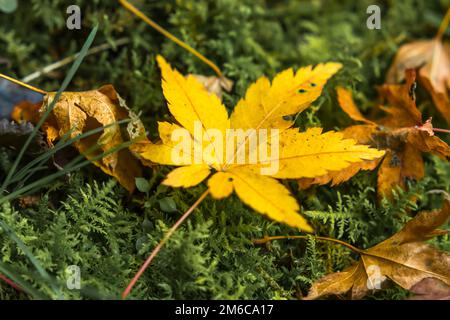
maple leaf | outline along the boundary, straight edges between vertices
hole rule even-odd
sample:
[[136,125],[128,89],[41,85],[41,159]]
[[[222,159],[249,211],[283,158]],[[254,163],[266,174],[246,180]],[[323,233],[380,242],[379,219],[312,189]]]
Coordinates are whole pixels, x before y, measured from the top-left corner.
[[424,279],[431,278],[439,280],[450,286],[450,255],[446,252],[438,250],[423,242],[436,236],[448,233],[450,230],[437,230],[437,228],[445,223],[450,215],[450,201],[446,199],[442,209],[429,212],[423,211],[419,213],[405,225],[403,229],[386,240],[366,250],[358,250],[360,257],[359,261],[343,271],[327,275],[315,282],[312,286],[306,299],[314,299],[327,295],[338,295],[350,292],[352,299],[360,299],[369,293],[379,289],[387,280],[391,280],[405,289],[410,290]]
[[[199,184],[215,172],[208,181],[209,192],[214,198],[219,199],[227,197],[234,191],[243,202],[274,220],[309,232],[313,229],[299,213],[299,206],[286,187],[278,182],[275,178],[287,178],[292,179],[322,175],[331,170],[342,169],[353,163],[382,156],[384,152],[364,146],[358,145],[351,139],[343,139],[341,133],[332,132],[322,133],[322,128],[312,128],[303,133],[292,127],[293,121],[284,117],[303,111],[319,96],[327,80],[342,67],[337,63],[320,64],[313,69],[311,66],[299,69],[295,74],[291,68],[278,74],[271,82],[263,76],[250,86],[244,98],[239,101],[230,117],[225,107],[217,96],[208,92],[205,87],[192,76],[184,77],[167,63],[162,57],[158,55],[157,60],[162,72],[162,81],[163,92],[168,102],[169,110],[179,124],[159,122],[160,143],[148,145],[140,156],[153,162],[168,165],[181,166],[169,173],[163,184],[175,187],[190,187]],[[246,160],[260,150],[260,142],[252,147],[247,142],[268,128],[276,128],[279,135],[278,140],[280,148],[278,156],[272,154],[264,161],[236,163],[236,158],[243,154]],[[197,138],[196,130],[200,130],[203,136],[208,136],[210,129],[216,130],[222,137],[221,143],[213,143],[214,149],[199,163],[193,161],[199,154],[198,150],[206,145]],[[184,160],[175,161],[173,155],[175,144],[171,138],[173,133],[182,128],[187,131],[190,147]],[[233,144],[234,137],[227,135],[229,129],[243,130],[253,129],[243,142]],[[273,172],[262,175],[263,169],[276,163],[279,169]],[[227,157],[219,156],[232,144],[232,151]],[[269,134],[268,141],[270,146],[276,144],[274,135]],[[208,137],[207,144],[215,139]],[[196,128],[196,123],[202,124]]]
[[[112,85],[106,85],[96,90],[81,92],[63,92],[46,121],[42,127],[46,134],[49,145],[53,145],[53,142],[69,133],[71,138],[100,127],[105,126],[104,131],[73,142],[74,147],[89,159],[93,158],[120,145],[124,142],[130,140],[141,140],[137,143],[131,145],[126,149],[122,149],[107,155],[100,159],[92,162],[104,172],[116,178],[123,187],[132,192],[135,187],[135,177],[142,176],[142,170],[139,161],[135,156],[141,147],[140,143],[145,144],[145,130],[140,120],[125,104],[115,90]],[[11,116],[18,122],[25,120],[36,123],[55,97],[56,93],[50,92],[45,95],[42,103],[38,104],[23,103],[15,106]],[[117,122],[128,118],[132,119],[127,125],[126,135],[121,131],[120,126]]]
[[338,99],[340,107],[355,121],[365,122],[361,125],[355,125],[348,127],[342,131],[345,138],[353,138],[361,144],[367,144],[386,150],[385,156],[374,160],[355,164],[343,170],[330,172],[326,175],[310,179],[301,179],[299,183],[300,187],[305,189],[314,184],[326,184],[330,182],[334,185],[348,180],[361,170],[373,170],[381,163],[378,173],[378,192],[380,196],[391,197],[391,191],[395,186],[406,187],[407,180],[421,180],[424,175],[424,166],[422,153],[428,152],[448,160],[450,156],[450,147],[435,135],[430,121],[422,122],[422,115],[417,107],[414,94],[415,80],[415,70],[406,70],[406,83],[401,85],[385,84],[379,88],[380,95],[388,105],[379,107],[388,114],[384,118],[373,121],[366,118],[359,111],[352,98],[351,92],[343,88],[337,88]]
[[419,79],[430,93],[437,108],[449,124],[450,122],[450,99],[448,91],[450,88],[450,43],[442,43],[442,37],[450,18],[450,9],[449,9],[436,36],[430,40],[420,40],[403,45],[398,51],[388,72],[386,79],[387,83],[397,83],[404,79],[405,70],[410,69],[419,69]]

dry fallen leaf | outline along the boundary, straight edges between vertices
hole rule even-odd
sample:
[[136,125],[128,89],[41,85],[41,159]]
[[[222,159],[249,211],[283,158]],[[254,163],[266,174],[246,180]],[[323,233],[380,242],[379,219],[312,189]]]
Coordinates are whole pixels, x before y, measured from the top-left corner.
[[350,292],[351,299],[360,299],[369,293],[380,289],[387,280],[391,280],[405,289],[410,290],[423,280],[430,277],[441,281],[450,286],[450,256],[447,252],[441,251],[423,242],[436,236],[448,233],[450,230],[437,230],[437,228],[445,223],[450,215],[450,201],[446,199],[442,209],[429,212],[423,211],[419,213],[404,226],[402,230],[386,240],[366,250],[359,250],[360,259],[357,263],[342,271],[324,276],[313,284],[306,299],[314,299],[327,295],[338,295]]
[[[109,125],[124,119],[131,119],[125,131],[122,131],[119,125],[113,125],[105,128],[101,134],[91,136],[75,142],[75,146],[81,154],[85,154],[88,159],[118,146],[125,141],[136,140],[145,141],[145,129],[137,116],[127,106],[111,85],[106,85],[96,90],[81,92],[64,92],[52,111],[52,117],[55,121],[52,127],[58,131],[58,136],[61,137],[70,131],[72,137],[96,128]],[[135,187],[135,178],[143,175],[140,164],[134,153],[134,143],[127,149],[122,149],[93,162],[106,173],[116,178],[128,191],[132,192]],[[44,105],[48,104],[54,97],[55,93],[49,93],[44,100]],[[95,151],[89,151],[95,144],[100,148]]]
[[444,282],[435,278],[426,278],[422,280],[413,286],[410,291],[416,295],[408,299],[411,300],[450,300],[450,286]]
[[36,103],[32,103],[28,101],[23,101],[14,106],[14,107],[11,113],[11,119],[18,123],[26,122],[37,123],[39,120],[39,110],[42,105],[42,102]]
[[[278,182],[275,178],[289,178],[312,177],[325,174],[329,170],[343,169],[351,163],[382,156],[383,152],[356,144],[354,140],[344,139],[341,133],[329,132],[322,134],[322,128],[314,128],[302,133],[292,127],[293,121],[283,116],[299,113],[308,107],[320,94],[327,80],[342,67],[337,63],[320,64],[314,70],[311,66],[299,69],[295,74],[291,68],[278,74],[271,83],[267,78],[263,77],[249,87],[245,97],[239,101],[230,118],[225,107],[217,96],[208,92],[205,87],[192,76],[184,77],[170,66],[160,55],[157,59],[161,69],[163,92],[168,102],[169,110],[179,124],[163,122],[159,123],[159,133],[162,141],[157,144],[149,144],[141,156],[156,163],[179,166],[168,175],[163,184],[175,187],[188,187],[197,185],[207,178],[212,170],[216,171],[208,181],[209,192],[216,199],[228,197],[234,190],[242,201],[257,211],[267,215],[272,219],[306,231],[313,231],[308,223],[299,213],[299,206],[286,187]],[[232,157],[225,159],[222,155],[227,153],[226,147],[232,144],[226,133],[229,129],[245,130],[254,129],[247,139],[269,128],[277,128],[279,132],[279,141],[280,149],[278,157],[270,157],[266,162],[244,163],[238,164],[233,161],[242,150],[246,160],[259,148],[251,148],[243,141],[233,144]],[[209,135],[208,129],[215,129],[223,139],[213,149],[199,164],[193,161],[198,154],[197,147],[205,147],[196,137],[197,129],[204,137]],[[191,143],[185,161],[175,161],[172,155],[176,145],[171,139],[172,133],[181,128],[186,130]],[[261,168],[277,162],[280,170],[266,175],[261,175]],[[269,142],[274,143],[269,133]],[[196,129],[196,122],[200,124],[200,128]]]
[[36,194],[38,195],[26,195],[19,198],[19,204],[21,208],[25,208],[37,206],[42,200],[42,198],[40,194]]
[[387,83],[397,83],[403,80],[406,69],[419,69],[419,79],[424,86],[430,93],[435,104],[438,109],[447,122],[450,123],[450,99],[448,89],[450,89],[450,43],[442,43],[442,36],[448,21],[449,10],[438,33],[432,40],[422,40],[409,43],[402,46],[397,53],[393,63],[388,71],[386,79]]
[[422,156],[424,152],[431,153],[445,160],[450,160],[450,147],[438,137],[430,133],[431,121],[422,124],[422,115],[417,107],[413,90],[415,86],[415,72],[412,70],[406,70],[406,84],[402,85],[383,85],[380,89],[380,94],[388,103],[388,107],[381,108],[388,113],[388,116],[378,122],[381,130],[378,136],[388,149],[386,156],[381,165],[378,175],[378,185],[379,193],[388,195],[395,185],[399,185],[405,189],[407,179],[419,180],[423,178],[424,174],[424,166]]
[[200,82],[207,90],[207,91],[216,95],[221,99],[222,98],[223,90],[227,91],[225,92],[230,92],[233,86],[233,82],[229,79],[225,77],[221,77],[211,76],[207,77],[202,75],[193,74],[188,76],[192,76]]
[[351,126],[343,130],[344,137],[354,139],[361,144],[367,144],[386,150],[385,158],[355,164],[343,170],[331,172],[326,175],[312,179],[302,179],[298,182],[301,188],[307,188],[314,184],[325,184],[330,182],[334,185],[345,181],[349,179],[361,170],[374,170],[381,161],[378,173],[378,192],[380,196],[390,197],[392,189],[396,186],[405,188],[408,180],[421,180],[424,175],[424,165],[422,157],[423,152],[433,153],[443,159],[450,159],[450,148],[446,143],[433,134],[431,120],[422,123],[422,114],[416,106],[414,94],[415,80],[415,70],[407,70],[406,83],[402,85],[384,85],[379,88],[380,95],[388,105],[380,107],[388,114],[384,118],[372,121],[365,118],[359,111],[352,99],[350,91],[343,88],[337,88],[339,105],[354,120],[364,122],[364,124]]
[[[123,149],[105,156],[99,160],[92,162],[106,173],[116,178],[128,191],[132,192],[135,187],[135,177],[141,176],[141,167],[136,155],[142,145],[149,142],[145,137],[145,130],[140,120],[126,105],[111,85],[106,85],[97,90],[81,92],[63,92],[42,128],[46,134],[48,143],[52,146],[54,141],[69,133],[71,138],[103,126],[109,126],[101,132],[79,140],[73,144],[76,149],[90,159],[121,145],[124,141],[136,140],[137,143],[130,145],[127,149]],[[17,105],[14,110],[12,116],[16,121],[25,120],[36,123],[54,98],[57,93],[48,93],[41,104],[33,105],[28,103]],[[121,130],[120,125],[114,123],[129,118],[126,130]]]

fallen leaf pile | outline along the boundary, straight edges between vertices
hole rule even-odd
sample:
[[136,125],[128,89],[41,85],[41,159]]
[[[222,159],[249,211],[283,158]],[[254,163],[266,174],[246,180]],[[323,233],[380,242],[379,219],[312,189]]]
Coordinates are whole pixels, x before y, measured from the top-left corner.
[[[320,64],[314,68],[310,67],[301,68],[295,74],[291,68],[278,74],[271,83],[266,77],[262,77],[249,87],[244,99],[240,100],[229,117],[226,109],[217,96],[208,92],[193,76],[184,77],[160,56],[157,59],[162,72],[163,82],[163,92],[168,102],[168,107],[178,124],[159,122],[160,143],[148,145],[140,156],[153,162],[167,165],[180,166],[169,173],[163,184],[175,187],[191,187],[200,183],[212,174],[208,181],[208,185],[211,195],[217,199],[228,197],[234,190],[244,203],[275,220],[306,231],[313,231],[303,217],[299,215],[299,206],[286,187],[279,183],[275,178],[292,179],[322,175],[331,170],[343,169],[351,164],[379,157],[385,153],[365,146],[357,145],[354,140],[343,138],[341,133],[332,132],[322,133],[322,128],[312,128],[303,133],[292,127],[293,121],[284,116],[300,113],[308,107],[320,94],[327,80],[342,67],[337,63]],[[201,123],[202,134],[207,134],[207,129],[217,129],[226,137],[226,129],[255,129],[254,135],[261,129],[275,128],[279,130],[279,138],[280,150],[278,159],[271,157],[267,163],[249,163],[237,164],[232,161],[241,148],[245,149],[246,160],[256,150],[248,148],[243,143],[234,145],[233,157],[229,160],[217,156],[227,150],[215,150],[200,164],[192,164],[195,157],[195,144],[201,143],[195,139],[195,122]],[[189,132],[192,146],[186,162],[175,162],[171,156],[175,145],[170,138],[175,129],[185,128]],[[278,172],[268,175],[261,175],[261,169],[276,160],[279,164]],[[222,146],[230,145],[225,137]]]
[[373,170],[381,163],[378,173],[378,192],[380,196],[391,196],[392,189],[397,186],[405,188],[408,180],[421,180],[424,176],[424,165],[422,153],[431,153],[448,160],[450,156],[450,149],[448,145],[434,134],[430,120],[423,123],[421,113],[417,107],[414,93],[415,83],[415,70],[406,70],[406,83],[398,85],[394,84],[385,84],[379,88],[379,93],[384,102],[380,108],[388,115],[378,120],[369,120],[363,116],[353,101],[351,92],[343,88],[337,88],[339,106],[354,120],[364,124],[350,126],[342,131],[345,138],[353,138],[361,144],[368,144],[378,148],[386,150],[385,156],[374,160],[355,164],[343,170],[335,171],[323,176],[312,179],[302,179],[298,182],[302,188],[307,188],[314,184],[326,184],[330,182],[335,185],[348,180],[361,170]]
[[[450,201],[446,200],[442,209],[429,212],[420,212],[397,233],[388,239],[366,250],[359,250],[360,260],[355,264],[340,272],[330,274],[323,277],[313,284],[306,299],[314,299],[327,295],[339,295],[350,293],[351,299],[360,299],[370,293],[382,288],[386,281],[390,280],[402,287],[418,294],[423,293],[437,297],[443,298],[450,282],[450,256],[447,252],[441,251],[424,242],[436,236],[448,233],[450,230],[442,230],[436,229],[446,222],[450,214]],[[440,286],[435,285],[442,282]]]

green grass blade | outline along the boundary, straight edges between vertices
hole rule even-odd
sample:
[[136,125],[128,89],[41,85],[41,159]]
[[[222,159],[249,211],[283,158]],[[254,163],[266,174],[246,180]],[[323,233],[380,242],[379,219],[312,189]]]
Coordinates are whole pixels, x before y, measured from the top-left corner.
[[68,140],[62,139],[52,148],[36,158],[30,162],[17,172],[14,176],[10,181],[10,183],[18,182],[23,180],[26,175],[32,170],[35,165],[39,166],[46,162],[57,152],[68,146],[72,145],[73,143],[90,136],[100,132],[112,126],[127,123],[131,120],[129,119],[125,119],[120,121],[109,124],[105,126],[94,129],[82,134]]
[[1,273],[7,277],[20,287],[23,291],[35,299],[42,300],[48,299],[50,298],[44,295],[33,287],[33,286],[23,279],[21,276],[14,272],[6,265],[2,262],[0,262],[0,273]]
[[[7,195],[0,198],[0,204],[11,200],[16,198],[29,191],[34,189],[39,188],[49,183],[55,179],[71,172],[79,169],[89,164],[93,161],[99,160],[103,157],[128,147],[136,141],[128,141],[117,146],[99,155],[94,157],[89,160],[86,160],[81,163],[74,165],[70,162],[64,169],[48,176],[33,182]],[[66,167],[69,167],[68,170]]]

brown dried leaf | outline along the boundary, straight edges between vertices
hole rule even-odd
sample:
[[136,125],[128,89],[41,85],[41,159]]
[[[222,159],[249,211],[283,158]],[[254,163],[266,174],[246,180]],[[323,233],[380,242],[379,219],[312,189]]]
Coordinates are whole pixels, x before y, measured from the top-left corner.
[[339,105],[352,119],[365,122],[367,124],[351,126],[342,131],[345,138],[353,138],[360,144],[367,144],[387,151],[383,160],[379,159],[356,164],[341,171],[330,172],[326,175],[312,179],[299,179],[299,187],[304,190],[314,184],[325,184],[330,182],[334,185],[348,180],[361,170],[373,170],[381,162],[378,174],[378,196],[392,197],[391,191],[396,185],[405,188],[407,180],[421,180],[424,176],[424,165],[422,157],[423,152],[433,153],[443,159],[450,159],[450,147],[443,141],[434,135],[432,123],[430,118],[423,125],[421,113],[416,105],[414,90],[415,90],[415,70],[405,70],[406,83],[402,85],[392,84],[385,84],[379,88],[380,95],[387,105],[380,108],[388,114],[384,118],[375,121],[367,120],[359,111],[351,96],[351,92],[343,88],[337,89]]
[[36,194],[38,195],[27,195],[20,197],[19,198],[19,204],[21,208],[27,208],[36,206],[41,202],[42,198],[40,194]]
[[442,140],[436,136],[431,136],[427,131],[415,130],[411,130],[407,136],[407,140],[408,144],[413,146],[422,152],[428,152],[433,154],[439,157],[444,160],[450,160],[450,147]]
[[[70,132],[71,138],[94,129],[104,126],[111,125],[103,130],[103,132],[81,139],[74,143],[78,151],[90,159],[121,145],[125,140],[138,139],[146,140],[144,127],[136,115],[128,109],[123,101],[111,85],[106,85],[97,90],[81,92],[63,92],[46,123],[45,128],[49,142],[59,138]],[[139,162],[133,154],[134,144],[127,149],[122,149],[93,162],[97,166],[101,168],[104,172],[116,178],[122,186],[131,192],[135,189],[135,177],[142,176],[142,170]],[[44,106],[40,109],[41,115],[54,98],[57,93],[48,93],[44,99]],[[120,126],[111,124],[127,118],[131,119],[127,126],[126,132],[122,132]]]
[[440,37],[435,37],[434,39],[417,41],[403,45],[399,50],[388,72],[386,79],[387,83],[398,83],[404,79],[404,73],[406,69],[419,69],[419,77],[425,88],[429,91],[436,106],[448,123],[450,123],[450,101],[447,89],[449,88],[450,76],[450,47],[448,43],[443,44]]
[[445,223],[450,215],[450,201],[446,199],[442,209],[429,212],[423,211],[419,213],[405,225],[403,229],[388,239],[366,250],[360,250],[360,259],[357,263],[342,271],[327,275],[313,284],[306,299],[315,299],[326,295],[351,293],[351,299],[360,299],[369,293],[381,289],[386,280],[391,280],[405,289],[410,290],[422,280],[430,277],[441,281],[450,286],[450,255],[423,242],[444,232],[436,229]]
[[389,115],[377,123],[392,129],[418,126],[422,125],[422,114],[416,106],[415,96],[416,80],[416,72],[412,69],[405,70],[406,83],[398,85],[394,84],[385,84],[378,89],[379,93],[382,99],[389,105],[381,108]]
[[413,286],[410,291],[416,295],[412,297],[408,300],[450,300],[450,286],[442,281],[435,278],[425,278]]
[[200,82],[207,90],[207,91],[216,95],[221,99],[222,98],[223,90],[227,91],[225,92],[230,92],[233,86],[233,82],[229,79],[225,77],[221,77],[221,78],[214,76],[207,77],[202,75],[192,74],[192,76]]
[[421,180],[424,176],[424,165],[421,152],[410,145],[405,145],[403,150],[399,151],[388,150],[378,171],[378,194],[389,198],[391,196],[391,192],[397,185],[405,189],[407,180],[414,180],[416,181]]

